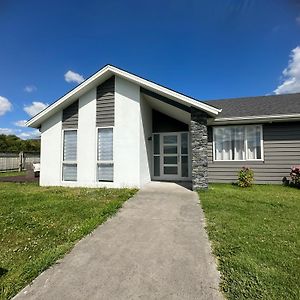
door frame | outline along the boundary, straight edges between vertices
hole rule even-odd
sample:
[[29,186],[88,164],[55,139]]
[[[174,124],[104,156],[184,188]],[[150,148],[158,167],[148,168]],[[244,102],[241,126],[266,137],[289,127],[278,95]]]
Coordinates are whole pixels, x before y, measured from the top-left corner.
[[[191,177],[192,172],[191,167],[191,151],[190,136],[190,132],[188,131],[177,131],[175,132],[156,132],[152,133],[152,145],[151,150],[152,148],[151,159],[152,163],[151,172],[151,179],[155,180],[176,181],[190,181],[192,176]],[[180,160],[177,160],[177,165],[178,171],[176,175],[172,174],[168,175],[164,175],[163,173],[163,169],[164,165],[163,160],[164,155],[163,154],[163,136],[167,136],[168,135],[177,135],[177,156]],[[188,177],[182,177],[181,174],[181,134],[183,133],[187,133],[188,139]],[[159,135],[160,147],[160,155],[159,153],[160,161],[160,176],[154,176],[154,157],[159,155],[154,155],[154,135],[158,135],[157,134]]]

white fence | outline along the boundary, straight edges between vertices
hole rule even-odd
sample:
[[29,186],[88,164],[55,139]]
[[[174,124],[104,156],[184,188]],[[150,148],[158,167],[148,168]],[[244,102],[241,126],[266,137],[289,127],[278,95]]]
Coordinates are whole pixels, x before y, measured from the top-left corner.
[[11,170],[20,170],[18,171],[24,170],[29,167],[32,163],[36,163],[40,162],[40,154],[36,152],[22,152],[18,153],[0,153],[0,172],[3,172]]

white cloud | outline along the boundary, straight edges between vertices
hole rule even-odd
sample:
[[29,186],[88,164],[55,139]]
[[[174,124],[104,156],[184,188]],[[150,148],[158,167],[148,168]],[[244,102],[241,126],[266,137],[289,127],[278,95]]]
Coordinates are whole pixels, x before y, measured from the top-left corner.
[[26,106],[25,104],[24,109],[24,111],[31,117],[35,116],[37,114],[48,106],[49,105],[42,102],[36,101],[35,101],[30,105]]
[[0,128],[0,134],[9,135],[15,135],[21,138],[22,139],[36,139],[40,137],[40,133],[38,129],[29,129],[25,131],[19,129],[5,128]]
[[0,96],[0,116],[4,115],[7,111],[8,112],[12,110],[12,105],[10,101],[6,98],[2,96]]
[[22,139],[36,139],[40,137],[40,133],[38,129],[35,129],[28,131],[15,134]]
[[15,122],[14,121],[14,125],[20,127],[26,127],[26,125],[25,125],[27,121],[28,120],[20,120]]
[[33,85],[27,85],[26,87],[25,85],[24,91],[29,93],[33,92],[37,90],[37,87]]
[[84,81],[84,77],[81,75],[77,73],[70,70],[68,71],[64,74],[65,81],[70,82],[74,82],[78,84],[79,84]]
[[296,23],[300,25],[300,17],[299,15],[296,19]]
[[0,134],[8,135],[12,135],[15,134],[14,130],[10,128],[0,128]]
[[291,51],[290,58],[288,65],[283,71],[282,74],[282,82],[274,91],[275,94],[279,94],[292,93],[300,92],[300,46],[297,46],[296,48]]

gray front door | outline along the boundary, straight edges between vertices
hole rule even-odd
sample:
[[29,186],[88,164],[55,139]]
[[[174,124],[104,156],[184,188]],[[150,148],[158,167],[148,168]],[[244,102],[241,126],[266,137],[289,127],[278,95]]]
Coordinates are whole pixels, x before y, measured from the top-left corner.
[[189,132],[169,132],[167,133],[157,133],[153,134],[153,178],[157,180],[190,180],[189,155]]

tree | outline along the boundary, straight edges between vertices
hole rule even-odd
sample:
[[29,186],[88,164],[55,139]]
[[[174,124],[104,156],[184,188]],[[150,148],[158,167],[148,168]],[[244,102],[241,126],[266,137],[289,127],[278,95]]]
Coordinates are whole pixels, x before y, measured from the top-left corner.
[[29,152],[39,152],[40,150],[40,139],[23,140],[18,137],[14,135],[6,135],[0,134],[0,152],[22,152],[20,151]]

